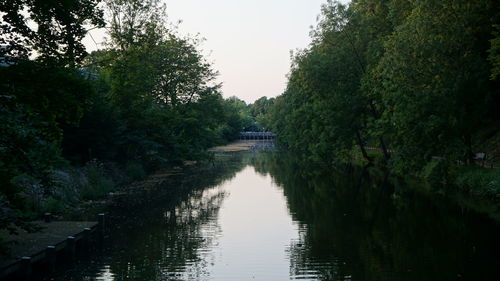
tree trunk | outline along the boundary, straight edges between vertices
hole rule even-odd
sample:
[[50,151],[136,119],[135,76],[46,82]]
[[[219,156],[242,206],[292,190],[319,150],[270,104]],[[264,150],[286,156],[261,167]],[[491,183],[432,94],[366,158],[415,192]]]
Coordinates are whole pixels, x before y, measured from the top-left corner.
[[465,142],[467,148],[466,163],[471,164],[475,163],[474,162],[474,156],[472,148],[472,138],[470,134],[468,134],[464,136]]
[[[386,145],[383,137],[381,136],[379,139],[380,145],[384,155],[385,160],[388,161],[390,157],[389,153],[388,153]],[[379,119],[380,118],[379,114],[376,109],[373,103],[370,101],[369,105],[372,114],[375,119]]]
[[372,158],[368,156],[360,134],[359,130],[356,131],[356,135],[358,142],[358,144],[361,150],[363,156],[367,161],[371,163],[372,162]]
[[380,145],[382,149],[384,156],[385,160],[389,160],[390,156],[390,154],[389,154],[384,140],[383,137],[380,137],[379,140],[380,141]]

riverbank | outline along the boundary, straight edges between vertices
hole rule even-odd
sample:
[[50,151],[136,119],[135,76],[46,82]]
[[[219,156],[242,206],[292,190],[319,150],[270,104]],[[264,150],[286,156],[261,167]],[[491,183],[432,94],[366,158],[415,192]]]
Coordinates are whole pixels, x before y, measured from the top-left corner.
[[[339,258],[344,272],[357,281],[368,275],[382,280],[393,278],[417,280],[451,280],[458,272],[466,280],[497,280],[476,277],[482,274],[492,278],[496,258],[498,225],[468,208],[461,207],[428,186],[423,187],[409,178],[386,177],[385,171],[373,166],[364,168],[350,166],[336,167],[318,166],[293,153],[268,153],[236,152],[232,153],[216,153],[212,160],[185,167],[172,174],[166,173],[161,184],[138,184],[111,196],[107,204],[106,233],[103,246],[79,258],[77,263],[66,265],[44,279],[57,281],[76,280],[97,280],[104,276],[114,279],[155,280],[212,279],[217,280],[252,279],[254,272],[261,272],[255,279],[276,279],[276,269],[281,268],[282,279],[296,279],[301,276],[316,280],[328,279],[331,274],[321,275],[328,270],[338,270]],[[290,263],[302,270],[290,272]],[[306,259],[320,262],[300,264]],[[346,266],[354,261],[359,267]],[[196,275],[201,267],[203,275]],[[248,271],[241,270],[242,263]],[[228,272],[232,275],[219,275]]]
[[213,152],[223,152],[221,153],[230,152],[234,152],[249,151],[253,149],[260,144],[265,142],[269,142],[270,141],[250,140],[237,140],[226,145],[220,146],[215,147],[208,150],[208,151]]
[[[493,167],[482,167],[479,162],[477,165],[466,165],[446,162],[439,159],[433,159],[421,172],[405,175],[394,173],[396,177],[407,180],[413,183],[407,185],[418,191],[426,193],[428,196],[447,197],[458,205],[488,216],[496,221],[500,222],[500,169]],[[387,164],[380,149],[375,148],[367,150],[369,156],[374,160],[373,165],[387,170]],[[368,164],[358,148],[353,154],[351,161],[356,165],[361,166]]]
[[[91,218],[97,214],[105,211],[106,207],[112,205],[113,201],[120,200],[121,197],[140,192],[154,190],[156,187],[167,184],[174,177],[181,177],[198,169],[205,169],[209,162],[213,164],[213,161],[193,161],[187,160],[182,162],[182,166],[178,166],[167,169],[161,169],[147,176],[139,177],[133,181],[92,199],[81,202],[60,218],[73,219],[86,219]],[[259,141],[235,141],[222,146],[214,147],[206,151],[217,154],[249,151],[253,149],[257,146]]]
[[[51,217],[56,221],[49,223],[45,223],[38,221],[33,221],[30,228],[39,231],[31,232],[23,228],[13,226],[19,235],[12,235],[5,229],[0,232],[0,241],[4,254],[0,256],[0,269],[18,261],[23,257],[31,257],[43,255],[46,247],[64,241],[69,236],[76,236],[86,228],[93,228],[95,223],[86,221],[95,219],[98,213],[113,213],[115,209],[127,209],[131,211],[142,208],[159,198],[175,197],[179,193],[188,192],[193,187],[210,185],[210,178],[215,177],[231,167],[227,163],[232,157],[225,156],[221,158],[216,155],[226,151],[233,155],[237,155],[232,152],[248,151],[256,146],[256,142],[250,141],[239,141],[211,149],[215,156],[211,161],[185,161],[182,166],[160,170],[144,178],[108,191],[98,193],[101,195],[85,200],[81,200],[56,211]],[[147,195],[147,200],[137,200]],[[220,165],[223,161],[225,165]]]
[[[64,251],[69,255],[74,256],[75,254],[77,241],[82,240],[85,242],[90,239],[90,235],[97,229],[98,225],[97,221],[88,222],[86,221],[59,221],[55,222],[45,221],[36,221],[30,223],[32,228],[37,231],[30,232],[20,228],[14,228],[16,235],[5,229],[0,230],[0,238],[7,243],[10,250],[13,254],[0,260],[0,279],[8,278],[30,278],[33,265],[38,263],[47,264],[53,269],[56,265],[58,253]],[[59,259],[60,262],[65,259]]]

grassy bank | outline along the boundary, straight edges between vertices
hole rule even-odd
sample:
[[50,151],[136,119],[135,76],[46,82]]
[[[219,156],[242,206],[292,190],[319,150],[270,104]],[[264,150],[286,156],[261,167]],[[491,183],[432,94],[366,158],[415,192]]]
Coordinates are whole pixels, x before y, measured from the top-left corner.
[[462,191],[477,197],[485,198],[494,200],[500,202],[500,169],[487,169],[479,167],[469,166],[460,167],[454,180],[453,185]]
[[[405,174],[392,168],[391,173],[397,177],[400,177],[412,183],[407,185],[431,196],[435,195],[440,196],[446,196],[461,206],[468,208],[487,215],[500,222],[500,169],[485,168],[478,165],[462,165],[441,160],[433,159],[420,171],[416,171],[413,173]],[[377,150],[370,150],[366,152],[373,160],[374,167],[387,167],[391,168],[391,163],[386,163],[383,156],[382,152]],[[361,166],[368,163],[363,157],[359,149],[357,148],[351,151],[351,162],[355,165]]]

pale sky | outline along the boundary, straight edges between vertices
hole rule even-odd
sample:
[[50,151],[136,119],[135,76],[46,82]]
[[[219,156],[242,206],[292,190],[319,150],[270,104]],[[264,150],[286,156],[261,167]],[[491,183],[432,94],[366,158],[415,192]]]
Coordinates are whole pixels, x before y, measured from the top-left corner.
[[[316,19],[320,11],[320,6],[327,0],[172,0],[167,0],[168,22],[182,21],[179,27],[180,34],[198,34],[207,40],[201,46],[208,61],[213,62],[214,69],[220,72],[219,81],[223,83],[223,91],[224,97],[236,96],[250,103],[263,96],[272,97],[279,95],[284,91],[286,84],[286,76],[290,68],[290,51],[299,48],[306,48],[310,41],[309,34],[311,26],[316,24]],[[94,50],[96,45],[88,38],[84,41],[89,50]],[[99,44],[102,40],[97,30],[93,37]]]

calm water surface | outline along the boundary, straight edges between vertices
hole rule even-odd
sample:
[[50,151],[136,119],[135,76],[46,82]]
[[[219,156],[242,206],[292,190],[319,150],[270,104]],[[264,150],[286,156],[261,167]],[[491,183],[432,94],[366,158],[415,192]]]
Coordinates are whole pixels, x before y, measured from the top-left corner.
[[[362,169],[351,169],[323,172],[316,167],[302,167],[297,159],[269,153],[225,156],[218,160],[213,169],[182,176],[160,189],[125,197],[109,210],[111,218],[110,230],[104,247],[46,280],[270,280],[500,280],[500,225],[493,220],[441,198],[412,191],[411,184],[392,179],[381,172]],[[172,193],[173,187],[185,192]]]

